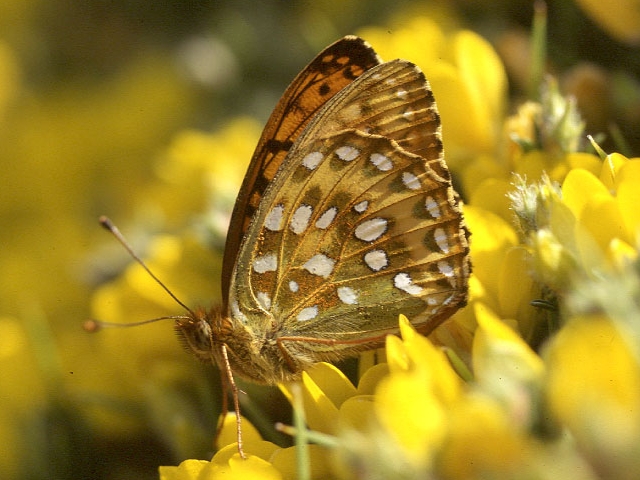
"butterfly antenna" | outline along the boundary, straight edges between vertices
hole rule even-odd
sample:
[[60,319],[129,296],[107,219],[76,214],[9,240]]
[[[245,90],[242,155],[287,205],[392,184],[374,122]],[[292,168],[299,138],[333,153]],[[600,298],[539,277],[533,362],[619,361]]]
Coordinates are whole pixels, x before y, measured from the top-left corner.
[[[144,269],[156,282],[159,285],[169,294],[171,298],[187,311],[190,315],[195,316],[194,312],[175,295],[148,267],[142,259],[138,256],[119,230],[107,216],[101,216],[99,220],[100,224],[114,236],[136,262],[141,265]],[[161,317],[164,318],[185,318],[183,317]],[[141,324],[149,322],[149,321],[137,322]]]
[[184,315],[176,315],[174,316],[165,316],[136,322],[126,323],[121,323],[109,322],[92,319],[86,320],[81,327],[88,333],[94,333],[105,328],[118,328],[133,327],[157,322],[163,320],[168,320],[189,319],[191,317]]

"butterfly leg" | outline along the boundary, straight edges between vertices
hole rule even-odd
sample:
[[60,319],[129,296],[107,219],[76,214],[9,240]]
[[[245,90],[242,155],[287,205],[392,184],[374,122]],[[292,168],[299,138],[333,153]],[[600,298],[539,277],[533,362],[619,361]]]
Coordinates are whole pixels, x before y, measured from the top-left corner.
[[214,442],[214,446],[215,450],[219,450],[219,439],[224,425],[224,421],[228,413],[228,382],[226,372],[224,372],[220,377],[222,393],[222,400],[221,411],[218,419],[215,437]]
[[220,433],[224,420],[228,411],[227,388],[231,389],[236,417],[237,438],[238,452],[243,459],[247,458],[243,450],[242,433],[242,425],[239,400],[239,390],[233,376],[233,373],[229,361],[226,345],[222,344],[221,349],[222,357],[224,360],[224,372],[222,384],[223,386],[223,409],[221,419],[216,436],[216,443]]

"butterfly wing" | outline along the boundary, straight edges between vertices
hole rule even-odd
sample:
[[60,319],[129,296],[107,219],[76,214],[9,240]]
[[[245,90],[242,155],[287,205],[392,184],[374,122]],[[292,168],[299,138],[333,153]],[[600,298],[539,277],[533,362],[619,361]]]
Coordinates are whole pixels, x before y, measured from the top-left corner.
[[[430,89],[418,68],[405,61],[393,61],[374,67],[343,90],[314,118],[287,156],[280,171],[266,190],[239,253],[231,287],[231,314],[256,330],[255,334],[288,339],[287,348],[296,349],[317,360],[334,360],[379,343],[385,334],[396,330],[398,313],[407,314],[421,331],[428,333],[465,302],[469,270],[468,247],[462,215],[443,160],[439,118]],[[314,343],[313,339],[331,339],[331,343]]]
[[232,270],[236,260],[240,243],[269,183],[271,182],[291,147],[310,121],[327,102],[342,89],[369,69],[380,63],[380,59],[372,48],[362,39],[354,36],[347,36],[326,48],[296,77],[286,90],[267,123],[252,158],[234,207],[227,237],[223,262],[222,285],[223,304],[227,305]]

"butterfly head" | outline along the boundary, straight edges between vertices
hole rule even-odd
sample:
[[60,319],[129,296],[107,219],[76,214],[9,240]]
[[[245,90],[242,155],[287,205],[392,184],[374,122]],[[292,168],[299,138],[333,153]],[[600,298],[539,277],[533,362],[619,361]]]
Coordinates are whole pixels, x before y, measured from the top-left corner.
[[193,310],[190,314],[177,319],[175,323],[175,329],[186,350],[205,363],[213,363],[219,366],[223,371],[231,370],[234,374],[258,383],[275,383],[260,357],[260,346],[256,343],[254,335],[245,327],[232,320],[218,306],[208,310],[201,308]]
[[216,318],[221,318],[215,310],[210,312],[203,309],[197,309],[191,314],[179,319],[175,323],[175,329],[181,342],[187,351],[193,353],[196,357],[204,362],[211,362],[214,339],[213,341],[212,323],[209,319]]

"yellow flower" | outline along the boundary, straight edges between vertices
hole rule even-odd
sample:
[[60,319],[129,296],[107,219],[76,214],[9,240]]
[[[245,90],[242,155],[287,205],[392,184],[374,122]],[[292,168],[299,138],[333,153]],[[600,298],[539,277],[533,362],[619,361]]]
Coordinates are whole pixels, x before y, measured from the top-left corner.
[[[400,317],[401,339],[389,336],[387,346],[389,374],[379,381],[373,398],[374,410],[367,410],[368,420],[344,427],[338,434],[341,445],[336,449],[341,464],[352,466],[365,478],[413,478],[438,477],[457,479],[482,478],[521,478],[525,474],[551,479],[575,469],[578,455],[560,445],[544,444],[542,433],[551,431],[541,393],[545,375],[545,367],[542,361],[519,336],[489,310],[478,303],[476,307],[480,325],[474,344],[473,360],[477,382],[464,384],[456,374],[440,350],[415,331],[406,318]],[[343,471],[345,478],[353,477]]]
[[473,361],[476,382],[474,386],[466,386],[458,401],[447,412],[447,435],[438,458],[437,470],[450,478],[474,478],[482,472],[491,472],[495,475],[507,478],[523,471],[524,465],[534,461],[537,453],[533,445],[536,441],[528,435],[538,420],[539,398],[539,386],[544,369],[542,363],[517,334],[498,319],[487,307],[477,302],[475,308],[479,326],[474,340]]
[[503,410],[508,415],[512,429],[532,429],[538,420],[537,412],[539,387],[544,373],[544,366],[541,360],[512,328],[498,318],[489,308],[478,303],[476,308],[479,327],[474,338],[473,357],[473,364],[476,382],[484,391],[501,402]]
[[249,455],[246,459],[242,459],[237,452],[231,455],[226,449],[221,450],[211,462],[196,460],[186,460],[176,467],[160,467],[160,480],[213,480],[220,479],[243,480],[247,479],[266,480],[282,480],[283,476],[267,461],[261,458],[277,446],[265,443],[262,455]]
[[631,45],[637,45],[640,40],[640,2],[637,0],[614,0],[613,2],[603,3],[596,0],[577,0],[577,2],[588,15],[611,35],[620,41],[626,42]]
[[573,281],[591,277],[605,271],[619,269],[637,257],[638,233],[640,229],[640,217],[637,212],[638,192],[640,185],[640,161],[626,159],[619,155],[612,155],[602,165],[599,177],[584,168],[573,168],[567,174],[560,189],[553,187],[547,178],[531,188],[520,184],[512,197],[523,229],[526,239],[533,248],[534,262],[539,280],[559,292],[563,292],[570,288]]
[[600,471],[600,478],[636,478],[640,470],[638,451],[640,440],[640,367],[636,325],[635,332],[619,328],[605,316],[582,316],[572,318],[552,341],[545,353],[545,361],[548,365],[547,386],[549,404],[561,422],[569,429],[577,445]]
[[425,468],[431,463],[433,454],[443,440],[446,430],[446,407],[452,404],[460,392],[460,380],[452,370],[445,355],[435,347],[425,338],[417,334],[406,318],[401,315],[400,326],[403,342],[391,335],[387,340],[387,355],[391,374],[379,384],[376,393],[375,410],[382,427],[390,433],[392,441],[399,444],[410,462],[417,469]]
[[[329,434],[334,434],[337,427],[340,406],[349,398],[355,395],[357,390],[340,370],[330,364],[320,363],[303,373],[302,380],[302,387],[306,418],[309,426],[313,430]],[[281,389],[291,403],[294,397],[290,385],[281,385]]]
[[210,462],[203,460],[194,460],[190,459],[182,462],[180,465],[175,467],[171,466],[159,466],[160,480],[196,480],[200,478],[200,474]]
[[530,268],[531,258],[529,251],[520,244],[515,229],[501,217],[480,207],[465,206],[465,218],[471,232],[471,249],[473,272],[470,281],[469,299],[468,306],[457,313],[430,335],[431,339],[454,350],[458,356],[469,363],[469,359],[474,332],[477,325],[477,312],[473,307],[476,301],[486,305],[501,318],[512,319],[521,335],[529,341],[536,343],[545,333],[541,332],[540,319],[540,312],[530,307],[530,302],[541,297],[540,287],[528,273]]
[[538,101],[528,101],[517,107],[516,113],[505,119],[503,129],[505,151],[498,152],[499,164],[504,167],[503,174],[511,177],[513,173],[531,180],[537,179],[544,173],[554,181],[561,182],[571,168],[584,168],[595,173],[600,169],[600,160],[592,154],[584,153],[588,141],[584,135],[585,123],[577,107],[575,97],[562,95],[554,77],[547,76],[541,86]]
[[232,120],[217,132],[209,133],[190,130],[179,132],[160,159],[156,166],[156,173],[159,181],[151,185],[143,194],[144,204],[152,205],[157,209],[161,209],[162,216],[168,224],[165,228],[178,226],[183,227],[191,222],[185,222],[185,212],[197,213],[206,211],[206,215],[200,214],[198,221],[200,231],[216,236],[215,240],[219,245],[223,242],[231,211],[245,171],[260,133],[260,126],[255,120],[241,117]]
[[[296,447],[282,448],[269,442],[263,441],[255,428],[243,417],[242,430],[244,450],[248,457],[248,461],[242,461],[238,455],[235,416],[230,413],[224,420],[224,425],[218,441],[222,447],[210,461],[187,460],[175,467],[160,467],[161,478],[166,479],[217,478],[221,475],[231,475],[223,478],[274,478],[293,479],[297,478],[296,462]],[[334,432],[342,425],[360,426],[359,419],[364,419],[368,410],[363,410],[363,402],[372,403],[367,398],[371,396],[373,389],[379,378],[387,372],[386,365],[380,365],[369,370],[363,378],[359,388],[355,389],[339,370],[332,365],[320,363],[304,375],[303,388],[305,408],[310,426],[317,427],[317,431]],[[328,478],[331,473],[331,464],[326,462],[328,450],[315,446],[310,446],[310,467],[314,478]],[[281,385],[281,389],[291,398],[290,385]]]
[[[228,414],[224,419],[223,427],[218,441],[222,446],[210,461],[196,460],[186,460],[177,466],[160,466],[160,480],[199,480],[224,478],[239,479],[261,479],[268,480],[293,479],[292,472],[285,468],[295,463],[286,463],[282,465],[283,449],[272,443],[262,440],[258,432],[247,419],[242,418],[242,432],[243,448],[247,458],[243,460],[238,451],[237,441],[236,419],[235,414]],[[284,474],[278,469],[278,464],[284,467]]]
[[526,438],[513,426],[508,417],[497,402],[487,397],[481,395],[467,397],[464,401],[452,408],[448,417],[449,435],[440,455],[437,471],[440,476],[455,479],[482,478],[485,474],[497,478],[522,478],[515,475],[523,475],[534,459]]

